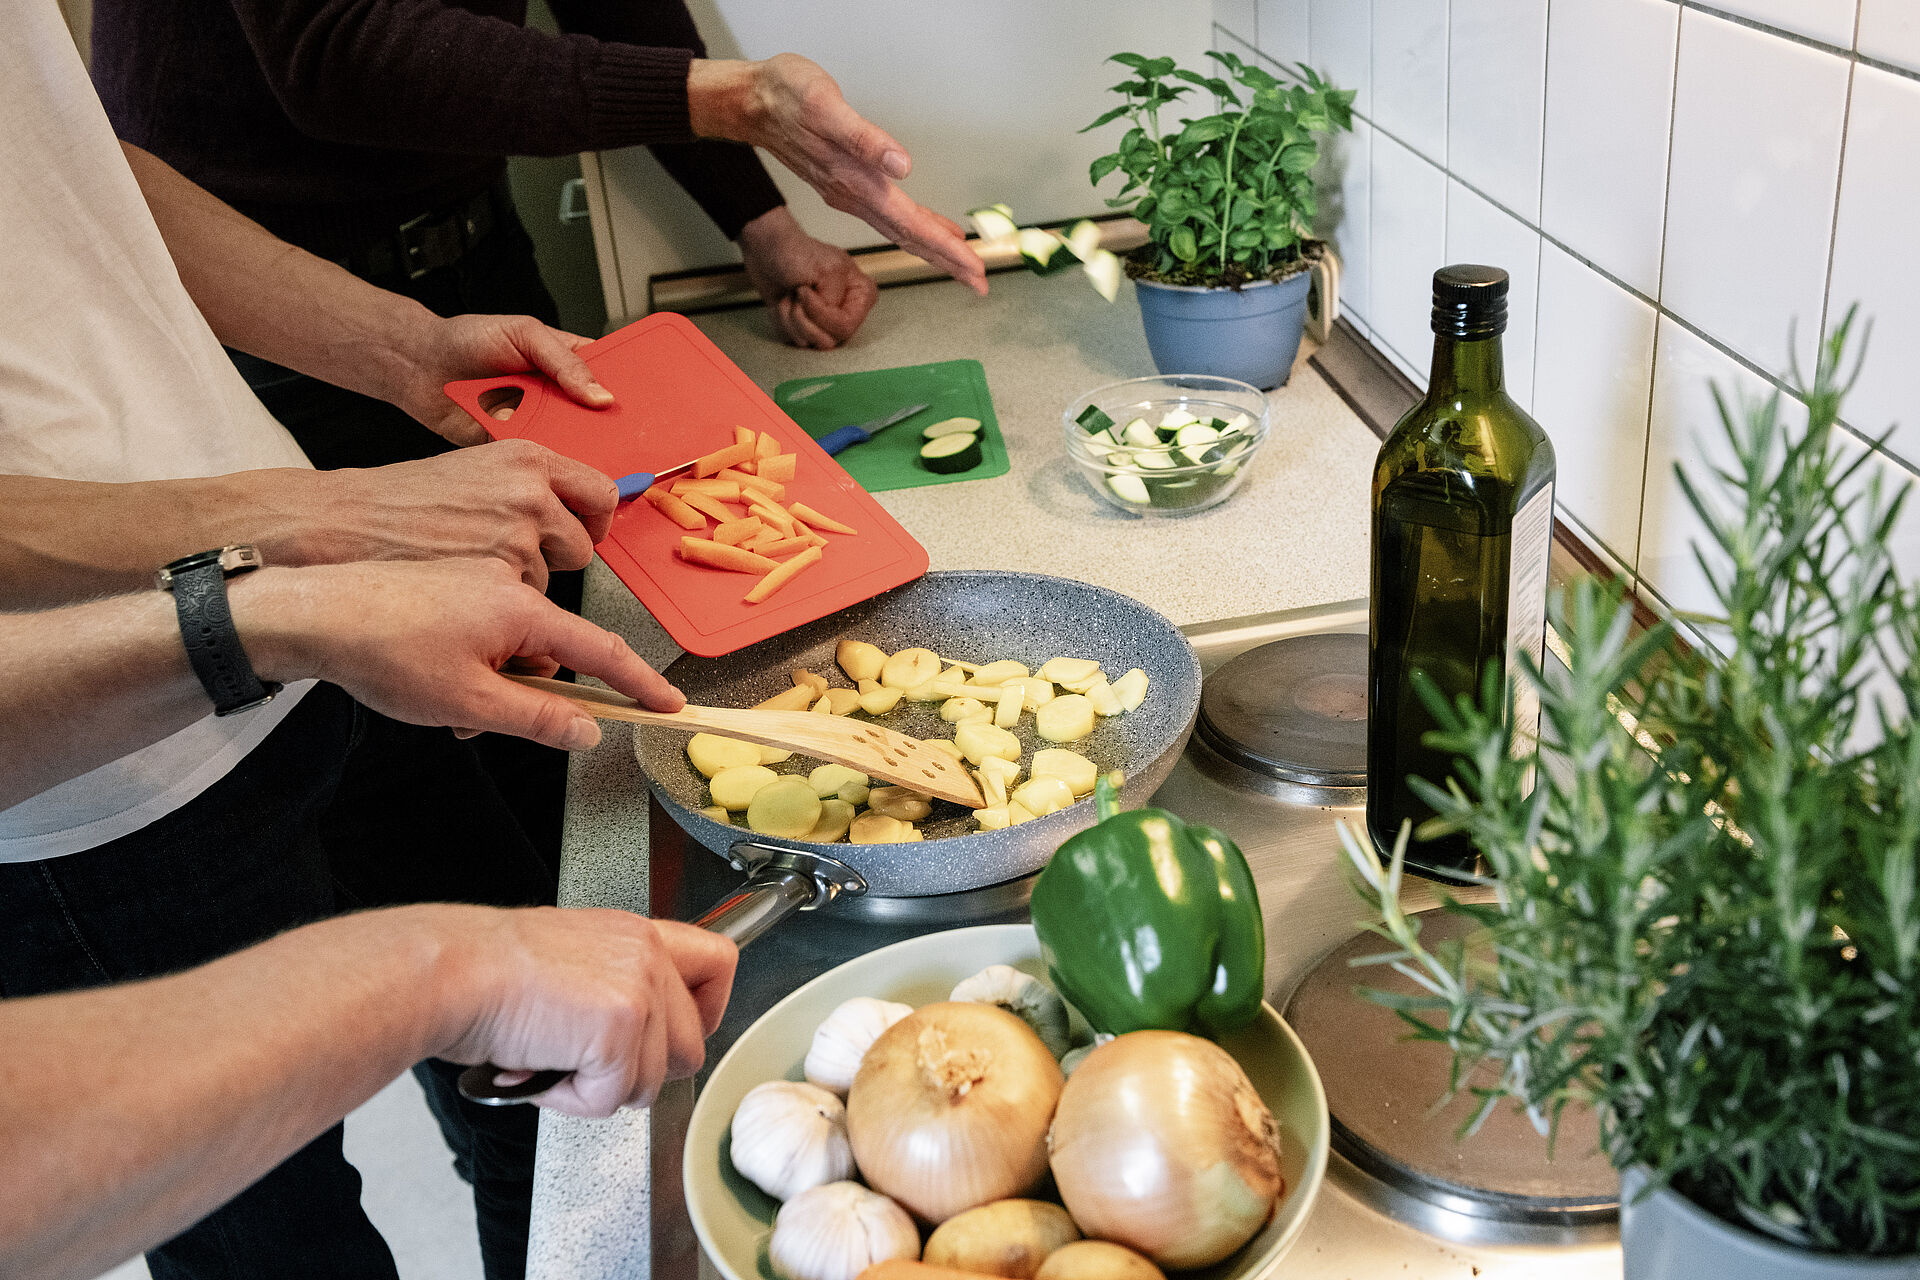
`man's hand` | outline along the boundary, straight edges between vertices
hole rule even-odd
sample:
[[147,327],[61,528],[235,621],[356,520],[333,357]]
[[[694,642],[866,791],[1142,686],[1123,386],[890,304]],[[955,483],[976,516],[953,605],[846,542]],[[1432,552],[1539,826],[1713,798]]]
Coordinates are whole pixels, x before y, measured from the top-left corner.
[[690,65],[688,85],[691,122],[696,134],[745,142],[767,150],[820,194],[829,206],[862,218],[890,241],[948,272],[983,296],[987,291],[984,266],[957,224],[911,200],[894,182],[907,178],[912,164],[904,147],[848,106],[836,82],[818,65],[799,55],[784,53],[758,63],[696,59]]
[[602,472],[527,441],[505,440],[420,460],[367,469],[280,473],[302,488],[290,496],[309,531],[298,537],[300,564],[337,563],[364,560],[416,560],[489,556],[502,560],[530,585],[544,590],[550,571],[580,569],[590,562],[594,545],[606,536],[619,498],[615,483]]
[[261,677],[282,682],[313,677],[336,683],[375,711],[410,723],[509,733],[564,750],[589,749],[601,740],[597,722],[561,695],[534,690],[500,676],[503,665],[546,675],[562,665],[593,676],[654,710],[676,711],[686,699],[618,637],[554,605],[497,559],[349,564],[290,570],[264,569],[234,580],[228,588],[236,629]]
[[552,378],[575,402],[594,409],[609,407],[615,400],[575,352],[591,340],[549,327],[529,316],[471,315],[443,318],[427,313],[416,318],[396,346],[400,360],[393,387],[383,396],[433,431],[458,445],[475,445],[489,439],[482,427],[444,393],[445,383],[509,373],[540,372]]
[[845,251],[807,235],[787,208],[780,206],[749,222],[738,237],[746,273],[765,302],[780,334],[793,345],[828,350],[846,341],[857,330],[877,298],[878,288]]
[[475,1013],[451,1032],[436,1056],[467,1063],[488,1061],[508,1070],[571,1070],[572,1076],[536,1099],[538,1105],[573,1115],[605,1116],[624,1106],[650,1104],[664,1081],[691,1076],[704,1062],[706,1037],[716,1029],[727,1004],[737,957],[735,945],[716,934],[673,921],[657,922],[615,910],[538,908],[503,912],[474,908],[442,908],[449,913],[448,982],[483,994]]

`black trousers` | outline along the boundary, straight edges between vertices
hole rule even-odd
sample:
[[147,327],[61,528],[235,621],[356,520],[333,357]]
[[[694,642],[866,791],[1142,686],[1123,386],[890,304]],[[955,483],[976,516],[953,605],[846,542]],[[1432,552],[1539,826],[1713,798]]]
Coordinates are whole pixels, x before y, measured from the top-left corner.
[[[554,884],[467,744],[449,733],[402,724],[362,708],[334,686],[318,685],[268,738],[208,792],[137,833],[81,853],[30,863],[0,864],[0,998],[54,992],[166,974],[227,954],[289,928],[350,909],[428,901],[464,901],[506,906],[550,903]],[[146,1255],[155,1280],[380,1280],[397,1276],[389,1250],[360,1207],[360,1178],[341,1153],[342,1127],[337,1124],[212,1215]],[[523,1277],[537,1122],[531,1107],[487,1108],[458,1098],[453,1064],[429,1060],[414,1069],[464,1177],[472,1183],[488,1280]]]
[[[265,407],[285,426],[318,469],[363,468],[434,456],[456,447],[393,406],[239,352],[229,353]],[[453,265],[412,280],[400,275],[373,279],[371,283],[413,298],[443,317],[464,314],[530,314],[553,326],[558,323],[558,308],[540,277],[531,240],[505,199],[495,199],[495,228]],[[557,873],[566,777],[566,753],[505,735],[486,735],[475,740],[482,761],[541,857]],[[579,612],[583,574],[554,573],[548,589],[549,598],[570,612]]]

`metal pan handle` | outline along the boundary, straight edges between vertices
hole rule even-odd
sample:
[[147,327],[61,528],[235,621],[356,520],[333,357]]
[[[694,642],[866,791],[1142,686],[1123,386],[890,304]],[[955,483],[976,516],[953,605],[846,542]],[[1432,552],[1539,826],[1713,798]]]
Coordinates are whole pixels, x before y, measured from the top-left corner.
[[[749,874],[746,882],[691,923],[732,940],[739,947],[747,946],[797,910],[813,910],[831,903],[841,896],[857,897],[867,892],[867,881],[851,867],[827,855],[744,840],[730,847],[729,862]],[[555,1086],[571,1073],[554,1070],[537,1071],[513,1084],[501,1084],[497,1079],[504,1069],[487,1062],[467,1068],[458,1079],[459,1092],[468,1099],[486,1105],[506,1105],[527,1101]]]

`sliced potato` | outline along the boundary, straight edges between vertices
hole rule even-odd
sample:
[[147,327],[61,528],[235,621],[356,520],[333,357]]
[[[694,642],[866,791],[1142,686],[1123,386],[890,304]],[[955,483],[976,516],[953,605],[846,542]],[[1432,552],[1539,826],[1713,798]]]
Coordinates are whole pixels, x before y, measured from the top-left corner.
[[715,775],[710,782],[711,796],[715,804],[732,811],[746,810],[758,790],[778,780],[779,775],[764,766],[753,764],[729,768]]
[[872,844],[906,842],[921,839],[920,833],[911,824],[885,814],[869,811],[858,815],[850,824],[849,839],[852,844]]
[[807,777],[816,795],[823,800],[838,794],[844,786],[854,783],[865,785],[869,782],[867,775],[842,764],[831,763],[818,766]]
[[857,809],[866,804],[870,791],[870,787],[866,782],[844,784],[837,794],[838,799],[847,803]]
[[949,755],[956,761],[964,761],[965,757],[956,743],[950,740],[942,739],[926,739],[925,744]]
[[1015,825],[1034,820],[1036,816],[1022,805],[1010,800],[1007,807],[1010,825]]
[[710,779],[726,769],[761,763],[759,745],[713,734],[700,733],[692,736],[686,747],[689,760],[702,775]]
[[800,683],[790,689],[784,690],[756,705],[753,709],[766,710],[807,710],[817,698],[810,684]]
[[821,818],[822,802],[806,779],[788,775],[755,790],[747,809],[747,826],[757,833],[789,839],[806,838]]
[[1035,727],[1040,737],[1055,743],[1076,741],[1087,736],[1094,729],[1095,713],[1092,702],[1083,695],[1067,694],[1050,701],[1036,712]]
[[791,672],[792,681],[796,687],[811,687],[815,698],[825,693],[828,687],[828,682],[825,677],[804,669],[796,669]]
[[1026,677],[1031,673],[1025,664],[1011,660],[997,660],[981,667],[971,675],[971,682],[978,685],[1000,686],[1011,680]]
[[1087,795],[1094,791],[1099,771],[1093,761],[1076,752],[1060,748],[1047,748],[1035,752],[1030,763],[1030,773],[1033,778],[1054,777],[1066,783],[1075,797]]
[[726,809],[717,805],[698,810],[701,814],[716,822],[730,824],[730,815]]
[[900,689],[881,687],[874,690],[860,693],[858,699],[860,709],[870,715],[882,715],[893,710],[901,700],[903,695]]
[[882,650],[868,642],[853,640],[841,640],[836,647],[835,660],[848,677],[854,681],[877,680],[882,672],[888,655]]
[[1113,691],[1126,711],[1136,710],[1143,702],[1149,686],[1149,678],[1142,669],[1136,668],[1130,670],[1119,679],[1113,682]]
[[[958,725],[954,739],[963,756],[977,767],[987,757],[1000,757],[1017,762],[1021,753],[1020,742],[1013,734],[992,724],[974,721]],[[1089,707],[1088,716],[1090,721],[1092,712]]]
[[1008,810],[1004,803],[973,811],[973,815],[982,830],[992,830],[1003,829],[1011,825]]
[[1109,717],[1122,714],[1125,708],[1103,675],[1088,684],[1086,688],[1080,691],[1090,700],[1097,715],[1104,717]]
[[1085,680],[1100,669],[1100,665],[1096,660],[1068,657],[1056,657],[1044,664],[1036,674],[1040,678],[1051,682],[1063,684]]
[[949,697],[941,706],[940,713],[942,719],[951,723],[960,723],[968,721],[991,719],[992,715],[984,704],[979,700],[970,696]]
[[924,648],[908,648],[891,655],[883,665],[880,680],[884,686],[905,690],[921,685],[938,677],[941,673],[940,658],[932,650]]
[[1069,692],[1085,694],[1096,685],[1103,685],[1107,683],[1107,679],[1103,671],[1097,670],[1084,677],[1077,679],[1059,682],[1061,686]]
[[930,694],[941,698],[970,697],[983,698],[996,691],[951,679],[943,675],[919,687]]
[[1021,766],[1017,761],[996,756],[980,761],[979,771],[997,779],[997,785],[1003,793],[1011,789],[1021,775]]
[[1036,816],[1044,816],[1070,806],[1075,798],[1070,786],[1063,780],[1050,776],[1037,776],[1013,791],[1009,798],[1010,803],[1020,805]]
[[870,788],[867,803],[871,811],[908,822],[916,821],[928,817],[931,811],[931,798],[901,786],[881,786]]
[[834,843],[845,837],[855,816],[855,806],[836,798],[821,800],[820,816],[814,827],[803,839],[815,843]]
[[835,715],[847,715],[860,707],[860,695],[856,690],[843,688],[829,688],[824,695],[828,701],[831,713]]
[[813,713],[828,715],[832,715],[832,700],[823,693],[810,709]]
[[974,776],[988,807],[1003,806],[1007,800],[1006,785],[997,773],[981,770],[973,770]]
[[1025,703],[1025,691],[1023,686],[1016,684],[1004,685],[997,701],[993,721],[997,727],[1010,730],[1017,725]]
[[791,758],[793,754],[791,751],[764,745],[759,746],[759,763],[768,766],[784,762]]
[[875,692],[883,688],[877,679],[863,678],[857,682],[857,691],[864,694]]
[[1025,710],[1037,712],[1039,708],[1054,699],[1056,692],[1052,683],[1037,677],[1024,677],[1017,682],[1026,690]]

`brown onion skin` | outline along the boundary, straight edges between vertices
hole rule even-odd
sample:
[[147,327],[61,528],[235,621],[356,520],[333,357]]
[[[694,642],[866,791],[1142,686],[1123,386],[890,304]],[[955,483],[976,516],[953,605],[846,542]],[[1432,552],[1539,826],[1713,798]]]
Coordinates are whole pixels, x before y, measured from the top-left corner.
[[[897,1201],[922,1221],[935,1224],[978,1205],[1019,1196],[1039,1183],[1048,1170],[1047,1131],[1064,1079],[1055,1060],[1035,1033],[1018,1017],[992,1005],[950,1002],[924,1006],[885,1031],[866,1052],[847,1099],[848,1134],[857,1165],[870,1186]],[[961,1054],[984,1049],[989,1055],[984,1076],[957,1100],[936,1087],[925,1068],[933,1030],[943,1032],[945,1048]]]
[[[1210,1041],[1177,1032],[1144,1031],[1126,1034],[1096,1049],[1078,1066],[1062,1092],[1049,1138],[1052,1171],[1063,1202],[1086,1236],[1124,1244],[1169,1269],[1212,1265],[1236,1251],[1264,1225],[1285,1184],[1279,1170],[1278,1131],[1271,1115],[1232,1056]],[[1228,1215],[1219,1184],[1203,1184],[1179,1157],[1182,1150],[1196,1161],[1225,1162],[1238,1175],[1240,1212]]]

